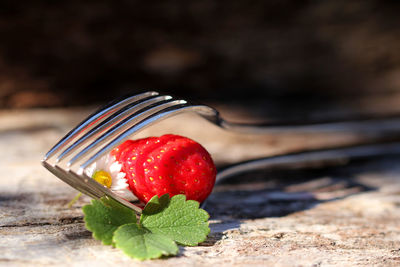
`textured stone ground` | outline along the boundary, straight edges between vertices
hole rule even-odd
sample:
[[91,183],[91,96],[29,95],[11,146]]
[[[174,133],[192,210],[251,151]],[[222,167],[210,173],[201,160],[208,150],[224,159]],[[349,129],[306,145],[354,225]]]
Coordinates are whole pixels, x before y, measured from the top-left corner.
[[[84,227],[81,207],[90,200],[85,196],[73,208],[67,208],[66,204],[77,192],[53,176],[40,165],[40,159],[51,146],[89,111],[85,109],[67,110],[0,111],[0,215],[0,265],[9,266],[174,266],[249,266],[400,266],[400,174],[399,157],[384,157],[324,168],[310,168],[258,171],[239,176],[227,183],[217,186],[206,207],[211,216],[211,233],[206,242],[196,247],[181,248],[179,256],[160,260],[140,262],[130,259],[116,249],[100,245]],[[254,136],[248,137],[225,133],[203,122],[186,116],[170,120],[147,131],[142,135],[155,134],[172,131],[188,135],[202,142],[212,153],[219,165],[258,156],[284,152],[295,149],[350,142],[356,137],[349,135],[332,135],[328,138],[319,136],[274,136],[256,141]]]

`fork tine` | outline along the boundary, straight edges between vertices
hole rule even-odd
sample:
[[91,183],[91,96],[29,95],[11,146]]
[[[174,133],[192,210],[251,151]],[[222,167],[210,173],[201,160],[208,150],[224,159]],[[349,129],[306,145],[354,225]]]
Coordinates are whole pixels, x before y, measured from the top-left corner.
[[196,110],[201,106],[195,106],[188,104],[183,100],[180,101],[182,102],[176,105],[167,107],[152,114],[148,116],[139,122],[130,127],[104,146],[97,152],[81,165],[78,171],[78,174],[82,172],[97,159],[117,146],[125,140],[129,138],[133,133],[137,133],[142,130],[158,121],[159,121],[186,111]]
[[118,110],[105,119],[100,123],[95,126],[88,131],[77,140],[60,153],[55,162],[58,163],[74,151],[80,147],[92,137],[103,130],[108,128],[117,123],[130,113],[133,113],[145,107],[164,100],[168,100],[172,98],[171,96],[159,96],[155,95],[153,96],[147,97],[134,102],[127,105]]
[[90,152],[97,148],[104,143],[109,139],[118,134],[118,131],[124,130],[127,126],[128,128],[130,124],[135,123],[139,120],[144,116],[148,116],[161,110],[165,108],[184,103],[187,101],[181,100],[173,100],[169,99],[171,100],[166,100],[156,103],[149,105],[138,111],[132,114],[126,118],[115,125],[110,129],[84,148],[71,159],[67,164],[68,167],[70,167],[81,158]]
[[108,191],[106,194],[107,197],[111,198],[116,201],[133,210],[138,214],[140,215],[142,213],[142,209],[139,207],[133,204],[127,200],[121,197],[114,193],[110,190],[108,188],[104,188]]
[[100,198],[106,196],[111,198],[129,208],[140,214],[142,213],[142,209],[114,193],[111,190],[92,179],[85,174],[79,175],[74,172],[70,170],[67,173],[74,177],[84,185],[82,187],[88,190],[96,196],[93,198]]
[[86,190],[86,189],[81,187],[80,184],[79,180],[77,181],[69,175],[62,169],[57,167],[52,166],[52,165],[45,161],[41,162],[46,169],[47,169],[56,176],[69,185],[74,188],[89,196],[94,198],[98,198],[98,195],[94,194],[90,191]]
[[126,104],[151,96],[158,95],[158,92],[151,91],[121,99],[119,99],[108,104],[90,115],[83,121],[66,135],[54,146],[49,151],[45,156],[42,161],[46,161],[48,159],[52,156],[80,133],[85,130],[86,127],[100,119],[108,113],[113,111],[118,108]]
[[42,164],[52,173],[68,184],[72,187],[85,194],[93,198],[97,199],[105,196],[109,197],[140,214],[141,214],[142,210],[137,206],[122,198],[111,191],[109,189],[98,183],[84,174],[80,176],[72,171],[67,171],[57,166],[53,166],[47,162],[43,160]]
[[[86,174],[82,174],[81,176],[76,175],[76,174],[70,171],[68,171],[56,165],[55,168],[57,170],[63,174],[67,177],[74,183],[75,187],[75,188],[84,193],[92,196],[95,198],[99,198],[105,195],[104,191],[103,187],[104,186],[99,184],[95,185],[92,184],[93,182],[97,183],[92,179],[90,179]],[[91,182],[89,181],[92,180]]]

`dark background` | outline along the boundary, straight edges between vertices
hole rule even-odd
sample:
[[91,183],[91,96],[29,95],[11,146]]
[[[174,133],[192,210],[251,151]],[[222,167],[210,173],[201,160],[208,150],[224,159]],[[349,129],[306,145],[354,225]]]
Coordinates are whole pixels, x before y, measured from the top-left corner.
[[342,0],[308,1],[295,0],[243,1],[186,1],[182,0],[168,1],[42,1],[0,1],[0,108],[22,108],[89,105],[103,103],[119,95],[150,90],[156,90],[200,101],[249,104],[256,103],[261,108],[274,105],[297,114],[303,110],[341,105],[346,106],[356,105],[360,98],[396,98],[400,92],[400,1],[365,0],[357,1]]

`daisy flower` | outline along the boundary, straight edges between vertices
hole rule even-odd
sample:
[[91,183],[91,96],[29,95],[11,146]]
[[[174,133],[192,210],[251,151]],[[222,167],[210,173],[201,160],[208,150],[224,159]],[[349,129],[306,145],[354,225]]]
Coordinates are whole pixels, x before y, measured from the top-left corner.
[[91,177],[101,184],[107,187],[112,191],[122,197],[132,199],[133,195],[129,188],[129,184],[125,178],[126,174],[121,171],[123,165],[116,161],[115,156],[109,155],[104,156],[94,163],[87,168],[86,167],[85,174]]

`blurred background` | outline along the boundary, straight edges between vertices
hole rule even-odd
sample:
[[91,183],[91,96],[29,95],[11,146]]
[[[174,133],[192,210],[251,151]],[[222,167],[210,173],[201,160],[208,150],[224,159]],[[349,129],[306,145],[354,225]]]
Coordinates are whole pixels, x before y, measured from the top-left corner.
[[[115,250],[100,249],[85,229],[81,208],[90,198],[82,198],[71,209],[65,206],[78,193],[41,166],[40,161],[51,146],[97,107],[119,96],[153,90],[218,107],[223,117],[233,121],[248,122],[325,120],[398,115],[398,119],[351,131],[301,134],[243,135],[222,130],[204,120],[185,114],[153,125],[134,138],[173,132],[187,136],[204,145],[213,157],[218,169],[246,160],[308,150],[367,143],[400,141],[400,0],[388,0],[218,0],[189,1],[185,0],[120,1],[88,0],[0,0],[0,152],[0,262],[20,262],[22,266],[70,265],[99,262],[98,266],[126,264],[126,260],[115,256]],[[398,154],[386,157],[349,161],[345,154],[331,161],[307,154],[302,158],[310,161],[270,166],[265,170],[252,170],[216,187],[206,207],[213,221],[209,243],[197,248],[181,250],[182,257],[161,262],[165,266],[193,260],[193,265],[228,265],[239,258],[239,264],[320,266],[325,264],[343,266],[399,266],[400,230],[400,146],[399,142],[383,152]]]
[[97,105],[108,101],[119,95],[154,90],[208,103],[222,103],[250,108],[270,117],[303,118],[312,116],[345,117],[350,114],[385,112],[397,112],[400,96],[400,1],[366,0],[355,1],[343,0],[307,1],[270,0],[266,1],[150,1],[58,1],[38,0],[34,1],[0,1],[0,109],[10,109]]

